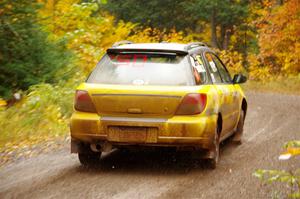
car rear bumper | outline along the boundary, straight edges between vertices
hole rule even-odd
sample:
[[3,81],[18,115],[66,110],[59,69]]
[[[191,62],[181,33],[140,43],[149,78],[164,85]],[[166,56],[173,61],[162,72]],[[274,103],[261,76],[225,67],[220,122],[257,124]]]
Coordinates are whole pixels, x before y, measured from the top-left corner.
[[[77,142],[92,143],[101,143],[106,142],[110,143],[114,146],[125,145],[163,146],[190,146],[208,149],[212,147],[212,143],[216,127],[217,115],[205,116],[198,115],[192,116],[176,116],[169,118],[149,118],[127,117],[101,117],[97,114],[78,112],[74,112],[71,119],[70,127],[72,140]],[[132,132],[131,127],[138,129],[138,132]],[[123,130],[125,128],[126,132],[125,137]],[[127,132],[127,128],[131,130]]]

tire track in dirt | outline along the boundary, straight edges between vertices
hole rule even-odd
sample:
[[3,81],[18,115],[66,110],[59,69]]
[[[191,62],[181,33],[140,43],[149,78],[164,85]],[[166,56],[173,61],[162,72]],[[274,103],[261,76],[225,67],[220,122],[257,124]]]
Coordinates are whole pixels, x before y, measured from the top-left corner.
[[300,138],[300,117],[299,113],[300,107],[300,96],[284,95],[269,93],[261,93],[249,92],[248,97],[249,106],[245,126],[244,144],[236,146],[226,141],[222,147],[220,163],[216,170],[205,169],[201,163],[192,159],[189,153],[149,152],[134,152],[128,153],[116,151],[103,157],[102,164],[93,169],[85,169],[79,165],[76,155],[70,155],[68,146],[60,151],[42,155],[24,161],[11,164],[0,169],[0,198],[125,198],[228,198],[269,198],[272,187],[265,186],[252,176],[252,172],[258,168],[279,168],[293,169],[300,166],[299,158],[286,162],[278,161],[278,155],[284,142],[290,140]]

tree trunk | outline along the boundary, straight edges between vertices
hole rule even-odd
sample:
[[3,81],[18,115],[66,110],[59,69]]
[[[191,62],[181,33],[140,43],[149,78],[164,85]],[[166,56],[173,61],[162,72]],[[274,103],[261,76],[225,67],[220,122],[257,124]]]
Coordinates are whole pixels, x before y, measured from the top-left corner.
[[226,50],[226,35],[227,37],[226,33],[227,35],[227,29],[226,25],[222,25],[221,28],[221,35],[219,43],[221,45],[219,45],[221,49],[222,50]]
[[221,25],[221,27],[220,34],[221,32],[220,39],[221,49],[224,49],[225,35],[226,37],[225,33],[226,35],[226,26],[225,25]]
[[276,5],[280,6],[284,4],[284,0],[276,0]]
[[210,23],[211,23],[211,43],[212,47],[217,48],[218,48],[217,36],[216,23],[216,14],[214,8],[212,11]]
[[227,28],[225,32],[225,36],[223,44],[223,48],[224,50],[228,50],[228,49],[230,42],[230,38],[233,33],[233,28],[231,27],[232,28]]

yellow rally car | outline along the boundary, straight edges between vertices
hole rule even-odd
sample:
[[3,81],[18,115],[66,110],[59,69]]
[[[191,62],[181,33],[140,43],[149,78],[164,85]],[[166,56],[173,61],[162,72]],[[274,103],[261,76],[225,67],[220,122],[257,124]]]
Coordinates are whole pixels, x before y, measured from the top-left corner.
[[219,143],[230,136],[237,142],[241,142],[244,121],[247,109],[247,102],[244,94],[239,84],[246,82],[246,77],[240,74],[235,75],[233,80],[225,66],[215,53],[203,43],[198,42],[187,44],[165,43],[139,43],[135,44],[124,40],[115,44],[108,50],[86,81],[77,88],[75,99],[74,112],[71,119],[71,152],[78,153],[80,162],[84,165],[89,165],[100,161],[101,152],[108,151],[114,148],[123,148],[137,146],[172,147],[179,149],[193,149],[206,152],[201,154],[207,159],[210,166],[215,168],[219,158]]

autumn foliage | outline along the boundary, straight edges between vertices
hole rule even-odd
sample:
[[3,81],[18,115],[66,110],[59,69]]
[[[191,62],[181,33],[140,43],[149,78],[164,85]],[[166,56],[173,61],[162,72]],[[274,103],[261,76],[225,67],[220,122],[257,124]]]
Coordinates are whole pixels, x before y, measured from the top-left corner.
[[287,74],[294,74],[300,72],[300,0],[290,0],[281,6],[276,7],[262,17],[261,21],[259,25],[259,39],[260,55],[262,59],[263,64],[269,68],[273,72]]

